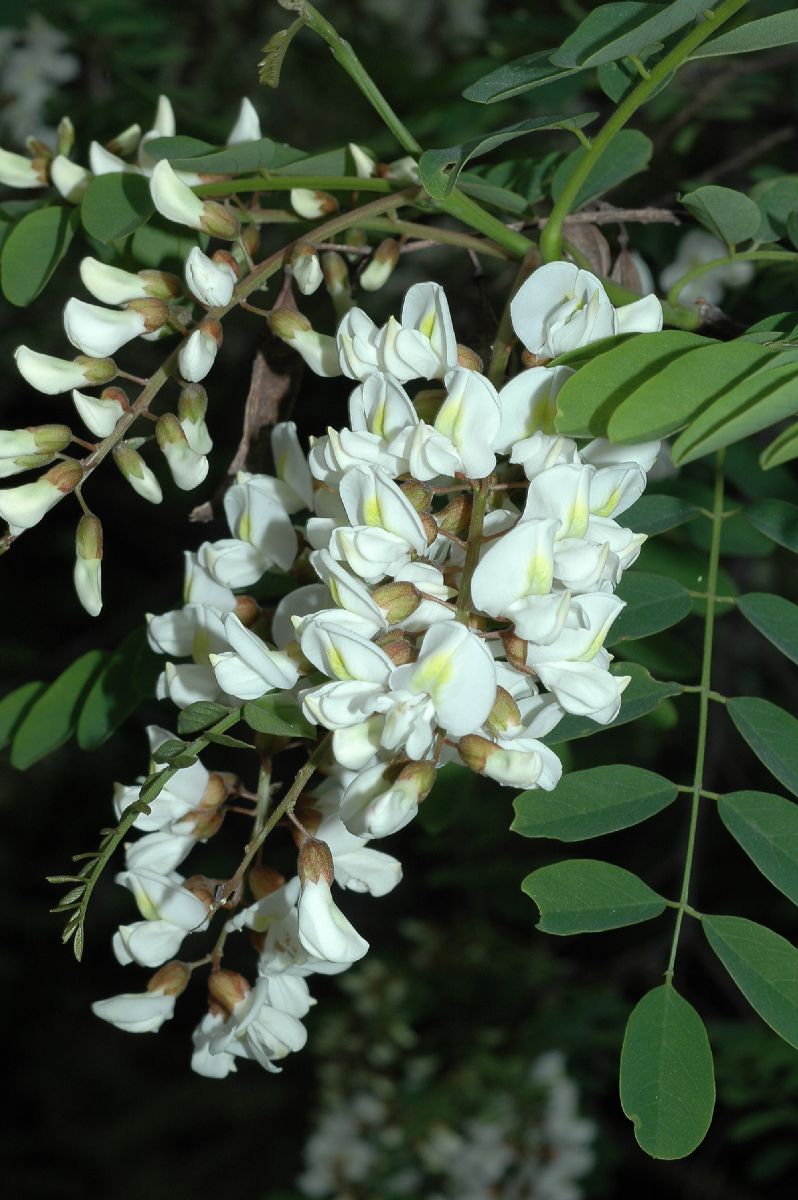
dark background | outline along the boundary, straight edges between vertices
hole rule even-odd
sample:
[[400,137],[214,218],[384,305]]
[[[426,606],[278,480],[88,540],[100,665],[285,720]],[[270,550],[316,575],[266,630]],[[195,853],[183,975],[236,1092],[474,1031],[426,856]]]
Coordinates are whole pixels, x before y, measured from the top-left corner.
[[[140,986],[112,959],[109,936],[130,907],[108,871],[92,903],[83,965],[62,947],[46,874],[68,869],[69,855],[96,846],[98,829],[108,821],[113,780],[130,781],[145,768],[142,729],[150,720],[170,724],[173,712],[152,701],[91,756],[67,746],[24,775],[0,759],[0,968],[7,1009],[4,1141],[3,1163],[10,1194],[22,1198],[113,1196],[117,1200],[219,1192],[267,1198],[291,1195],[317,1087],[313,1028],[347,999],[334,980],[313,985],[321,1003],[308,1020],[311,1049],[290,1059],[279,1078],[246,1063],[224,1083],[202,1079],[188,1071],[190,1030],[202,1011],[202,997],[189,994],[158,1038],[126,1036],[93,1018],[88,1005],[99,997]],[[486,1016],[506,1032],[505,1055],[561,1047],[582,1088],[585,1111],[599,1123],[597,1171],[586,1182],[587,1194],[746,1198],[781,1195],[794,1177],[798,1074],[794,1053],[759,1023],[686,922],[678,965],[679,988],[705,1015],[716,1054],[720,1108],[705,1146],[687,1164],[654,1164],[638,1150],[616,1100],[617,1058],[628,1010],[663,971],[671,934],[669,918],[639,929],[559,941],[534,932],[535,910],[518,889],[523,874],[560,856],[555,848],[509,834],[512,792],[470,792],[448,813],[446,800],[385,847],[405,863],[405,882],[379,902],[346,896],[346,911],[383,960],[398,967],[407,959],[406,917],[427,921],[437,936],[484,947],[477,966],[448,961],[441,1006],[419,1006],[416,1030],[441,1056],[442,1072],[467,1051]],[[267,134],[314,151],[355,139],[390,157],[397,153],[322,45],[306,33],[291,47],[278,93],[257,87],[258,48],[291,18],[276,6],[237,1],[163,4],[145,0],[54,0],[36,5],[7,4],[10,27],[34,9],[69,36],[82,71],[45,109],[51,124],[66,110],[77,124],[79,148],[149,118],[160,90],[172,97],[180,131],[223,141],[243,93],[254,99]],[[76,511],[63,504],[1,563],[2,693],[30,679],[50,679],[89,647],[115,648],[147,611],[160,612],[180,604],[181,550],[223,530],[188,525],[188,510],[212,493],[236,447],[252,358],[262,333],[256,317],[227,322],[223,363],[208,380],[215,451],[202,496],[168,490],[161,509],[149,510],[111,468],[93,494],[106,531],[105,608],[98,622],[86,617],[73,595],[70,576]],[[560,40],[584,9],[575,3],[464,6],[431,2],[415,6],[366,3],[324,4],[424,145],[442,145],[524,116],[582,102],[584,94],[555,85],[493,109],[459,100],[461,88],[502,61]],[[618,203],[673,203],[677,192],[708,171],[721,183],[745,188],[765,171],[794,169],[796,53],[787,51],[690,69],[635,122],[668,150],[610,199]],[[65,417],[67,397],[42,398],[23,385],[10,364],[17,343],[65,354],[59,310],[76,290],[76,251],[29,311],[0,307],[1,425],[7,428]],[[697,902],[704,911],[738,911],[795,938],[798,922],[788,901],[767,886],[708,810],[701,824],[695,873]],[[692,774],[696,705],[685,697],[632,727],[573,745],[573,766],[630,760],[688,783]],[[476,278],[466,255],[433,253],[414,258],[372,303],[379,318],[415,278],[436,277],[450,289],[459,339],[484,350],[513,268]],[[796,671],[735,614],[718,621],[715,687],[722,692],[765,696],[790,706]],[[654,886],[676,893],[688,811],[678,803],[655,819],[586,849],[636,870]],[[706,780],[713,791],[773,786],[720,709],[712,713]],[[726,562],[741,590],[794,591],[794,559],[748,539],[754,555]],[[728,299],[727,312],[744,324],[797,304],[793,282],[774,273]],[[301,387],[294,414],[304,435],[343,421],[345,386],[310,379]],[[701,625],[694,621],[651,642],[655,674],[697,677]],[[784,469],[761,481],[752,451],[729,454],[732,494],[789,494],[794,482]],[[629,230],[655,272],[671,259],[679,232],[667,226]],[[690,527],[670,540],[682,551],[702,537]],[[236,848],[217,849],[219,871],[235,867]],[[321,300],[302,306],[329,327]],[[607,109],[607,99],[593,89],[587,106]],[[708,483],[700,463],[690,477]],[[774,130],[793,133],[772,146]],[[741,146],[754,151],[737,167]]]

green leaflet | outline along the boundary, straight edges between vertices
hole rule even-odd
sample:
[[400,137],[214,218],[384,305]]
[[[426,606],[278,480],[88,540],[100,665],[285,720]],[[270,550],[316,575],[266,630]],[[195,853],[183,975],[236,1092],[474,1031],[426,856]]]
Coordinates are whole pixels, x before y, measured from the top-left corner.
[[749,504],[744,510],[744,515],[754,527],[778,544],[798,554],[798,506],[782,500],[761,499]]
[[598,860],[577,859],[556,863],[539,869],[526,876],[521,889],[534,900],[540,911],[540,920],[537,926],[541,931],[557,935],[607,931],[648,920],[660,915],[666,907],[665,900],[634,874],[622,868]]
[[526,837],[546,837],[568,842],[596,837],[638,824],[671,804],[678,794],[676,786],[666,779],[649,771],[629,765],[613,765],[566,773],[552,794],[539,789],[521,793],[514,801],[515,818],[510,829]]
[[21,218],[5,239],[0,264],[0,283],[4,295],[15,306],[26,307],[43,291],[69,247],[79,221],[78,211],[70,206],[56,206],[33,210]]
[[672,399],[670,385],[664,381],[672,366],[682,355],[686,355],[698,347],[711,344],[709,340],[692,333],[676,331],[639,334],[592,359],[567,380],[557,396],[557,414],[555,420],[557,431],[568,436],[606,436],[608,424],[616,409],[640,387],[655,377],[662,379],[661,391]]
[[77,738],[79,746],[85,750],[95,749],[111,736],[144,699],[152,695],[162,663],[148,647],[145,627],[140,627],[131,632],[118,649],[112,653],[94,681],[83,703],[77,724]]
[[798,606],[780,596],[762,593],[749,593],[739,597],[737,601],[738,608],[750,623],[786,656],[798,664]]
[[149,180],[143,176],[130,173],[105,174],[93,179],[86,190],[80,208],[81,219],[86,233],[103,243],[111,243],[132,233],[147,221],[155,211],[150,191]]
[[740,791],[721,796],[718,805],[719,815],[727,829],[765,877],[794,903],[798,905],[798,804],[781,796],[755,791]]
[[768,1025],[787,1042],[798,1048],[798,950],[782,936],[755,922],[735,916],[705,916],[702,925],[707,941],[753,1008]]
[[598,115],[594,112],[575,115],[565,115],[531,118],[486,135],[473,138],[459,145],[441,149],[428,150],[422,154],[419,163],[419,171],[422,184],[432,198],[443,199],[451,193],[455,186],[460,173],[470,159],[481,156],[506,143],[528,133],[556,129],[572,130],[586,126]]
[[702,58],[753,52],[774,47],[779,47],[798,41],[798,10],[789,10],[749,22],[702,44],[691,54],[691,60]]
[[728,245],[733,247],[756,236],[761,222],[761,213],[756,203],[747,196],[733,189],[716,185],[706,185],[680,197],[681,203],[712,233]]
[[[632,176],[646,169],[653,153],[653,144],[647,136],[638,130],[622,129],[616,136],[592,168],[576,197],[572,207],[574,211],[605,194]],[[552,197],[556,203],[568,180],[586,153],[585,147],[580,147],[569,155],[557,169],[552,184]]]
[[16,730],[11,751],[11,764],[20,770],[25,770],[67,741],[75,730],[83,703],[91,684],[107,657],[105,652],[92,649],[69,666],[35,701]]
[[562,68],[551,65],[548,49],[523,56],[492,71],[467,87],[462,94],[465,98],[474,102],[487,104],[510,98],[532,89],[577,73],[581,68]]
[[658,534],[695,520],[700,514],[699,508],[687,500],[667,495],[650,493],[644,494],[623,515],[624,524],[638,532],[651,536]]
[[798,796],[798,719],[771,702],[757,697],[735,697],[728,701],[726,708],[738,731],[766,767],[786,787]]
[[272,734],[278,736],[314,738],[317,730],[304,717],[298,705],[286,696],[276,693],[246,703],[243,712],[243,720],[256,732]]
[[606,645],[615,645],[620,642],[649,636],[675,625],[691,613],[693,601],[687,590],[677,581],[667,577],[639,571],[625,572],[616,594],[626,602],[627,607],[623,609],[611,628]]
[[628,0],[624,2],[604,4],[590,11],[578,27],[549,58],[553,64],[565,67],[591,67],[615,61],[629,55],[636,55],[645,48],[670,36],[691,23],[712,6],[712,0],[677,0],[666,5],[639,3]]
[[623,1110],[633,1123],[637,1141],[643,1150],[654,1158],[672,1160],[688,1156],[703,1140],[712,1120],[715,1098],[713,1057],[703,1022],[697,1012],[671,985],[660,985],[640,1000],[630,1016],[625,1032],[621,1056],[620,1093]]

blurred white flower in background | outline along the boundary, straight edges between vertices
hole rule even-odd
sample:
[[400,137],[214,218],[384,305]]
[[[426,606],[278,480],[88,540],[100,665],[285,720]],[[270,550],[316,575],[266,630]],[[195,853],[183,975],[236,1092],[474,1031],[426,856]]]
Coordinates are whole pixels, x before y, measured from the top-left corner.
[[11,140],[22,145],[30,135],[44,140],[55,131],[45,122],[45,109],[47,102],[61,86],[75,78],[80,70],[80,62],[76,55],[69,52],[70,38],[34,12],[23,29],[0,27],[0,131]]

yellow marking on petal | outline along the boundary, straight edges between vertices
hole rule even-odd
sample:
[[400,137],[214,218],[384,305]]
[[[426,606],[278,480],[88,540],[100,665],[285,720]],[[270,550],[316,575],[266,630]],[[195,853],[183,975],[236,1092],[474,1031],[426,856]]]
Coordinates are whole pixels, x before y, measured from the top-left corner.
[[418,327],[420,332],[431,340],[436,324],[436,315],[434,307],[423,317]]
[[141,915],[145,920],[152,921],[160,919],[160,913],[153,903],[151,902],[143,889],[136,887],[134,890],[134,897],[138,908]]
[[364,520],[367,525],[379,527],[383,525],[379,502],[376,496],[372,495],[365,499],[363,506]]
[[207,660],[210,650],[210,639],[207,630],[201,627],[195,631],[192,641],[192,656],[196,664]]
[[431,655],[419,663],[412,679],[414,690],[427,692],[434,700],[439,692],[450,679],[453,671],[452,654],[438,653]]
[[331,577],[328,581],[328,587],[334,601],[338,607],[344,607],[341,601],[339,588],[337,580]]
[[238,538],[243,541],[250,541],[251,525],[249,510],[246,508],[239,521],[238,534]]
[[384,396],[378,403],[372,422],[372,432],[380,437],[384,437],[384,427],[386,404],[386,399]]
[[547,594],[550,590],[553,576],[553,562],[547,555],[536,553],[528,562],[525,574],[525,586],[523,594],[528,595],[532,594],[539,595]]
[[288,459],[288,450],[276,461],[276,472],[277,476],[280,480],[285,481],[285,470]]
[[329,670],[334,677],[340,680],[352,680],[354,677],[349,673],[339,652],[332,646],[328,646],[325,652]]
[[609,498],[601,508],[594,511],[594,515],[601,517],[609,517],[615,509],[620,499],[621,489],[619,486],[611,493]]

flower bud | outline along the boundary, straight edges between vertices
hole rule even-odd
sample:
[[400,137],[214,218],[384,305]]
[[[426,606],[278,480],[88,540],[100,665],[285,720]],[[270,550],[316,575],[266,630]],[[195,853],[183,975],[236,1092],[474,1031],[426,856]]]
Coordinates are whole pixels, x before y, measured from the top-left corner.
[[391,238],[386,238],[378,246],[359,278],[360,285],[364,290],[371,291],[379,290],[387,281],[399,261],[400,247],[398,240]]
[[186,282],[190,290],[200,303],[210,308],[225,306],[230,302],[238,275],[227,261],[218,262],[207,256],[197,247],[193,247],[186,260],[185,267]]
[[285,884],[285,876],[273,868],[261,865],[256,865],[249,871],[248,880],[250,890],[256,901],[273,893]]
[[[346,244],[354,248],[361,249],[366,247],[368,243],[368,238],[365,230],[355,227],[346,230],[342,238]],[[359,258],[360,256],[356,254],[354,255],[349,255],[350,260]]]
[[0,149],[0,184],[13,188],[35,188],[47,186],[47,161],[42,157],[32,159],[28,157]]
[[32,387],[43,393],[53,395],[78,387],[109,382],[116,374],[116,367],[111,359],[96,359],[79,355],[73,362],[37,352],[23,345],[17,348],[14,355],[18,371]]
[[160,503],[162,499],[162,492],[159,484],[153,473],[136,450],[126,442],[122,441],[113,450],[113,458],[118,468],[137,493],[145,499],[152,503]]
[[89,163],[92,173],[96,176],[101,176],[105,174],[128,173],[139,174],[138,168],[134,165],[126,162],[115,154],[110,152],[96,141],[91,141],[89,149]]
[[313,220],[329,215],[338,211],[339,205],[335,197],[328,193],[323,191],[301,188],[295,188],[290,190],[290,202],[297,214],[307,220]]
[[104,438],[112,434],[120,418],[129,408],[128,398],[122,388],[111,387],[103,390],[99,398],[83,394],[77,390],[73,390],[72,397],[79,416],[88,429],[96,436]]
[[214,883],[206,876],[198,874],[185,879],[180,886],[194,896],[209,910],[214,902],[214,896],[215,890]]
[[205,214],[205,205],[182,180],[178,178],[170,164],[165,158],[156,163],[153,169],[150,181],[150,189],[153,203],[158,212],[168,220],[199,230],[203,228],[203,218]]
[[436,388],[420,389],[413,398],[413,404],[420,419],[430,424],[433,422],[441,403],[447,394],[441,389]]
[[222,342],[223,334],[222,327],[219,321],[206,317],[184,342],[178,353],[178,362],[180,373],[185,380],[196,383],[206,377],[212,367]]
[[251,985],[243,976],[235,972],[223,969],[219,969],[211,972],[208,982],[208,991],[213,1001],[227,1014],[231,1014],[238,1003],[245,998],[251,990]]
[[134,153],[139,143],[141,136],[141,125],[134,123],[106,143],[106,148],[112,155],[123,156]]
[[235,608],[234,610],[235,614],[245,627],[251,627],[260,614],[260,607],[255,599],[250,596],[244,595],[242,596],[236,596]]
[[490,732],[497,737],[513,736],[520,730],[522,722],[521,715],[518,705],[511,695],[505,688],[498,686],[493,707],[485,723]]
[[191,979],[191,969],[185,964],[176,960],[167,963],[163,966],[151,977],[146,986],[148,991],[159,991],[166,995],[178,996],[183,993]]
[[70,298],[65,307],[63,317],[65,331],[70,342],[85,354],[102,359],[114,353],[128,342],[146,331],[146,322],[143,315],[133,310],[120,311],[87,303],[77,298]]
[[126,307],[127,311],[136,313],[143,317],[146,333],[152,333],[162,328],[169,319],[169,308],[163,300],[151,297],[131,301]]
[[428,761],[410,761],[403,766],[396,777],[396,783],[400,782],[412,784],[418,803],[422,802],[430,793],[436,781],[437,775],[435,765]]
[[431,500],[431,494],[426,486],[422,483],[413,479],[402,481],[399,486],[404,495],[416,511],[421,512],[429,508]]
[[203,203],[200,221],[200,228],[211,236],[224,240],[234,241],[239,237],[241,226],[239,218],[232,209],[223,204],[210,200]]
[[375,160],[370,151],[354,143],[349,143],[347,147],[353,162],[356,174],[358,178],[370,178],[376,174],[376,165]]
[[0,431],[0,458],[13,458],[17,456],[43,454],[52,455],[66,448],[72,440],[72,434],[68,426],[59,424],[48,424],[12,431]]
[[98,616],[102,608],[101,575],[101,566],[103,554],[103,534],[101,522],[92,514],[84,514],[79,522],[76,533],[76,557],[73,575],[74,585],[78,598],[85,609],[91,616]]
[[471,497],[465,494],[459,494],[454,497],[445,507],[434,515],[439,528],[455,534],[468,531],[473,503]]
[[34,482],[16,487],[0,490],[0,518],[6,521],[15,534],[36,525],[50,509],[79,484],[83,477],[83,470],[80,464],[72,459],[57,463],[44,475]]
[[292,309],[282,308],[271,311],[269,321],[272,332],[294,348],[315,373],[323,377],[333,377],[341,374],[337,343],[335,338],[317,333],[312,327],[310,321],[303,315]]
[[481,373],[483,368],[483,362],[480,356],[471,348],[461,344],[457,344],[457,366]]
[[431,513],[427,512],[420,512],[419,518],[423,527],[428,545],[432,544],[438,536],[438,526],[435,519]]
[[63,116],[59,122],[56,131],[56,149],[58,155],[69,156],[75,144],[75,130],[73,122],[68,116]]
[[526,670],[526,660],[527,656],[528,642],[520,638],[513,633],[504,633],[501,639],[504,647],[505,655],[508,664],[517,669],[522,670]]
[[547,365],[551,360],[549,357],[540,357],[526,349],[521,352],[521,360],[524,367],[535,367]]
[[322,841],[312,838],[304,843],[299,853],[297,863],[297,873],[302,883],[316,883],[322,880],[331,886],[334,878],[334,869],[333,858],[328,845]]
[[60,154],[53,159],[50,165],[50,179],[53,185],[62,197],[69,202],[75,204],[80,203],[87,188],[93,177],[92,172]]
[[261,139],[261,130],[260,121],[256,110],[249,99],[246,97],[242,99],[238,115],[234,125],[227,138],[227,145],[236,145],[241,143],[255,141]]
[[155,429],[157,443],[164,454],[175,482],[183,490],[190,490],[202,483],[207,475],[209,466],[207,458],[191,449],[183,427],[174,414],[168,413],[158,418]]
[[305,794],[299,798],[293,810],[296,818],[304,828],[305,832],[295,827],[294,832],[294,839],[297,847],[301,847],[306,839],[306,834],[314,835],[323,820],[321,813],[315,804],[315,796]]
[[417,654],[416,647],[408,640],[394,633],[387,633],[376,639],[376,643],[389,657],[396,667],[415,661]]
[[351,306],[351,287],[349,273],[345,259],[336,251],[327,251],[321,257],[321,262],[325,286],[332,301],[335,312],[338,317],[343,316]]
[[146,295],[162,300],[168,301],[180,297],[184,290],[181,280],[174,274],[156,269],[147,268],[139,271],[138,276],[143,282]]
[[391,163],[383,165],[379,171],[380,176],[393,182],[407,185],[418,184],[420,179],[417,161],[410,156],[405,156]]
[[248,223],[243,228],[241,234],[241,241],[245,249],[251,258],[255,258],[260,250],[261,240],[261,235],[259,227],[254,224]]
[[323,277],[322,269],[317,252],[313,246],[306,242],[298,242],[292,249],[288,259],[288,265],[301,293],[305,295],[313,294],[321,284]]
[[407,619],[418,607],[421,602],[421,598],[417,589],[411,582],[392,581],[377,586],[371,592],[372,598],[378,606],[390,625],[396,625]]
[[185,824],[191,824],[191,836],[197,841],[204,842],[220,831],[225,818],[225,811],[221,808],[214,811],[205,811],[201,808],[180,821],[181,827]]
[[457,746],[460,757],[466,766],[477,773],[484,774],[489,757],[499,751],[499,747],[493,742],[486,738],[476,734],[469,734],[460,739]]

